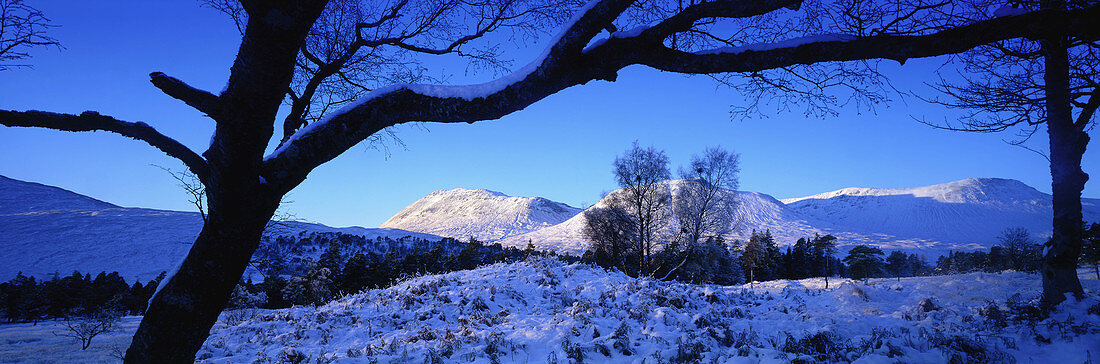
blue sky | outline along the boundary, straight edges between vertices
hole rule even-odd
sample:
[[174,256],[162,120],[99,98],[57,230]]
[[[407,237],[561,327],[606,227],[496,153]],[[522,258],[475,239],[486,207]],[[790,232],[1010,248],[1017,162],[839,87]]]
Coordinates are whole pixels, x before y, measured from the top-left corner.
[[[404,147],[392,141],[382,150],[360,145],[312,173],[304,184],[291,193],[286,210],[300,218],[336,226],[376,226],[403,207],[436,189],[484,188],[518,196],[540,196],[579,207],[595,202],[603,191],[614,189],[610,163],[634,140],[666,150],[674,168],[707,146],[719,145],[742,153],[742,189],[767,193],[777,198],[796,197],[848,187],[908,187],[941,183],[971,177],[1014,178],[1049,194],[1050,178],[1046,160],[1035,154],[1003,142],[1014,134],[974,134],[936,130],[913,121],[912,116],[941,120],[953,114],[911,98],[879,107],[876,112],[846,108],[837,117],[808,119],[797,111],[744,120],[730,118],[730,106],[742,102],[738,94],[704,77],[689,77],[634,67],[622,71],[617,83],[595,82],[569,89],[503,119],[467,125],[407,124],[396,129]],[[51,33],[65,45],[65,50],[37,50],[32,68],[0,72],[0,109],[32,109],[78,113],[87,109],[131,121],[145,121],[201,153],[208,144],[214,123],[181,103],[160,93],[147,80],[149,72],[160,71],[216,93],[223,87],[239,40],[235,27],[225,16],[188,1],[53,1],[35,3],[59,26]],[[183,165],[144,144],[109,133],[73,133],[0,127],[0,174],[61,187],[124,206],[185,210],[192,208],[174,180],[152,164],[181,169]],[[930,78],[941,60],[914,60],[901,67],[888,62],[883,68],[897,87],[910,90]],[[464,83],[463,67],[440,70],[458,84]],[[1085,156],[1085,172],[1095,172],[1099,163],[1091,152]],[[528,63],[534,48],[516,52],[517,65]],[[1085,197],[1100,197],[1095,181],[1086,187]],[[1031,145],[1045,150],[1046,135],[1037,135]]]

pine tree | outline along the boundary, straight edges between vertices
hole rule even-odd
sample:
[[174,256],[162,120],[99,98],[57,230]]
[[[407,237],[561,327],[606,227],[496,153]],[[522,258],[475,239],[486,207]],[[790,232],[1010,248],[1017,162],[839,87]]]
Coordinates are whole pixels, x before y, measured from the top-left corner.
[[900,282],[900,277],[904,275],[909,276],[911,272],[908,262],[908,256],[904,253],[900,251],[893,251],[886,259],[886,270],[893,274]]
[[351,256],[345,263],[340,280],[339,289],[346,293],[355,293],[364,289],[369,282],[368,270],[367,266],[369,262],[364,254],[360,252]]
[[884,264],[881,257],[884,253],[880,249],[863,245],[857,245],[850,250],[844,261],[848,265],[850,276],[854,279],[865,279],[879,275],[883,269]]
[[811,244],[813,248],[814,271],[824,277],[825,281],[825,288],[829,287],[828,277],[832,275],[835,269],[833,254],[835,254],[836,250],[835,246],[837,238],[831,235],[820,236],[816,235]]
[[535,245],[534,247],[533,241],[529,239],[528,243],[526,247],[523,252],[523,258],[526,259],[530,258],[532,255],[536,254],[537,251]]

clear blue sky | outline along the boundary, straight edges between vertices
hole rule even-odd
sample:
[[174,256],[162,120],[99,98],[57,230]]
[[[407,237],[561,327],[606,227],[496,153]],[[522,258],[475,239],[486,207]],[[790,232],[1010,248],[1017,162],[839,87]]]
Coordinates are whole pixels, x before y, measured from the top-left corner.
[[[731,120],[729,107],[742,101],[737,94],[704,77],[688,77],[635,67],[621,71],[618,83],[596,82],[566,90],[504,119],[473,124],[401,126],[397,131],[406,148],[393,145],[384,152],[359,146],[312,173],[307,181],[291,194],[286,210],[306,220],[337,226],[377,226],[401,208],[433,190],[462,187],[490,189],[517,196],[540,196],[577,206],[595,203],[602,191],[615,189],[609,163],[634,140],[666,150],[675,167],[706,146],[719,145],[742,153],[742,189],[767,193],[777,198],[798,197],[853,186],[876,187],[922,186],[972,177],[1014,178],[1049,194],[1050,179],[1046,161],[1034,153],[1002,142],[1013,134],[974,134],[936,130],[913,121],[912,116],[941,120],[952,116],[943,109],[912,99],[879,108],[876,113],[846,109],[836,118],[808,119],[798,112],[775,114],[763,119]],[[32,109],[77,113],[90,109],[128,121],[145,121],[201,153],[209,143],[213,122],[152,87],[146,74],[158,70],[215,93],[223,88],[239,39],[236,29],[225,16],[190,1],[34,1],[59,27],[52,33],[67,49],[35,51],[34,68],[0,72],[0,109]],[[184,210],[192,208],[174,180],[151,163],[182,170],[182,165],[147,145],[108,133],[75,133],[0,127],[0,175],[62,187],[123,206]],[[883,65],[898,87],[918,87],[939,64],[938,60]],[[1086,157],[1084,170],[1095,175],[1100,164],[1092,151]],[[1085,189],[1085,197],[1100,197],[1100,189],[1094,181]],[[532,50],[517,52],[517,65],[529,63]],[[451,67],[452,81],[463,84],[463,68]],[[1030,144],[1045,151],[1045,133]]]

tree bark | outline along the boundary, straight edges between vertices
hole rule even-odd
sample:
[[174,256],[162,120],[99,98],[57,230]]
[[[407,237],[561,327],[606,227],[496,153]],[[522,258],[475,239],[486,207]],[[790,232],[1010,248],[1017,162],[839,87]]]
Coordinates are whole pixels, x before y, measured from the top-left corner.
[[154,296],[125,356],[125,363],[190,363],[206,339],[211,328],[224,308],[233,289],[239,281],[258,243],[266,223],[273,214],[279,199],[259,198],[255,194],[243,198],[240,196],[211,205],[207,221],[188,254],[175,274],[168,279],[161,290]]
[[1069,97],[1069,65],[1065,37],[1044,39],[1045,67],[1046,121],[1049,138],[1053,201],[1053,236],[1046,246],[1042,265],[1043,305],[1049,308],[1065,300],[1065,293],[1071,293],[1079,297],[1084,293],[1076,271],[1078,258],[1081,252],[1083,235],[1081,194],[1088,177],[1081,167],[1081,161],[1090,137],[1074,125]]

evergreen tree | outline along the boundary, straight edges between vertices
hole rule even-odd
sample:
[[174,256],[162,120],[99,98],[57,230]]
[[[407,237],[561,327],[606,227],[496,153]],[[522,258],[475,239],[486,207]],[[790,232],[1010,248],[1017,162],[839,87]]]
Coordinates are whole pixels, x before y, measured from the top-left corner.
[[367,266],[369,262],[364,254],[360,252],[351,256],[345,263],[340,280],[339,288],[342,292],[349,293],[354,293],[362,291],[368,285],[370,278]]
[[1012,269],[1012,258],[1008,253],[1006,248],[1000,245],[991,246],[988,256],[987,266],[985,270],[989,272],[1000,272],[1008,269]]
[[836,251],[835,245],[837,238],[831,235],[826,235],[822,236],[816,235],[811,244],[813,251],[813,262],[811,265],[814,272],[825,278],[825,288],[828,288],[829,284],[828,277],[834,274],[834,271],[839,268],[843,268],[840,264],[836,264],[833,255]]
[[884,253],[880,249],[863,245],[857,245],[850,250],[844,261],[848,266],[850,276],[854,279],[864,279],[877,276],[882,272],[884,264],[881,257]]
[[292,304],[299,305],[316,305],[324,302],[333,296],[332,285],[331,272],[326,268],[315,263],[310,265],[310,268],[304,276],[295,276],[290,279],[282,290],[282,295],[285,300]]
[[886,270],[896,277],[900,281],[900,276],[908,276],[912,274],[907,255],[900,251],[893,251],[886,259]]
[[910,253],[907,259],[908,263],[913,275],[919,275],[921,276],[929,274],[929,268],[923,256],[919,256],[914,253]]
[[325,251],[320,255],[316,264],[320,267],[328,270],[328,278],[339,281],[344,262],[342,254],[342,246],[341,242],[343,235],[337,235],[326,247]]
[[526,247],[523,252],[523,258],[525,259],[529,258],[536,253],[536,248],[533,243],[533,241],[529,239],[528,243]]
[[747,279],[750,283],[754,281],[764,281],[778,278],[779,266],[782,260],[782,255],[773,238],[769,231],[762,233],[754,230],[742,249],[741,259],[743,268],[749,269]]

